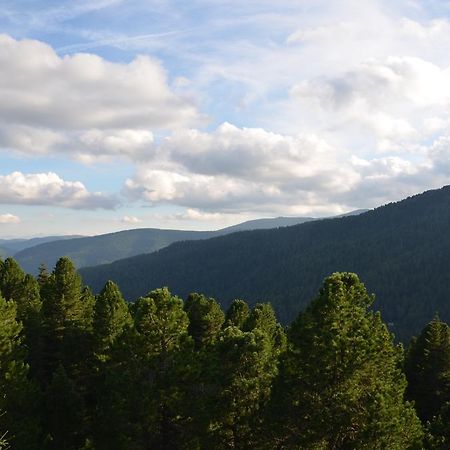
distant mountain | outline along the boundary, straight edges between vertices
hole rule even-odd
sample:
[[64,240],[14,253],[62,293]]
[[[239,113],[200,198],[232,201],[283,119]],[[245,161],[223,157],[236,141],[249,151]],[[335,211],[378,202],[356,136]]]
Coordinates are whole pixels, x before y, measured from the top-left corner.
[[[38,266],[42,263],[51,269],[61,256],[69,256],[78,268],[108,263],[131,256],[156,251],[178,241],[206,239],[245,230],[275,228],[297,224],[317,219],[306,217],[280,217],[273,219],[263,219],[253,220],[215,231],[194,231],[168,230],[148,228],[129,230],[89,237],[79,237],[75,239],[65,239],[64,241],[43,243],[17,252],[10,252],[21,265],[26,272],[37,274]],[[55,241],[55,238],[47,238],[51,241]]]
[[49,236],[36,238],[24,239],[0,239],[0,257],[4,258],[10,256],[12,256],[21,251],[28,248],[34,247],[34,246],[50,242],[58,241],[81,237],[76,235],[65,235],[63,236]]
[[167,286],[175,293],[184,297],[190,292],[197,291],[217,298],[226,307],[233,298],[243,298],[252,303],[259,301],[271,301],[283,322],[289,322],[314,297],[323,278],[334,271],[350,271],[358,273],[367,286],[378,297],[374,308],[379,309],[398,337],[405,339],[416,333],[438,311],[443,320],[450,321],[450,186],[378,208],[361,215],[309,222],[290,227],[242,232],[202,241],[179,242],[152,254],[133,257],[110,264],[80,270],[85,282],[98,291],[107,279],[115,280],[130,301],[156,287]]
[[244,231],[260,229],[269,229],[290,226],[296,225],[307,222],[311,221],[318,220],[317,218],[309,217],[278,217],[276,218],[267,218],[251,220],[235,225],[217,231],[216,234],[219,235],[227,234],[239,231]]
[[107,263],[126,257],[155,251],[177,241],[203,239],[213,236],[213,232],[184,231],[172,230],[148,229],[143,228],[89,237],[70,239],[63,241],[45,243],[19,252],[13,256],[26,272],[35,274],[40,264],[44,264],[51,269],[61,256],[69,256],[77,267]]

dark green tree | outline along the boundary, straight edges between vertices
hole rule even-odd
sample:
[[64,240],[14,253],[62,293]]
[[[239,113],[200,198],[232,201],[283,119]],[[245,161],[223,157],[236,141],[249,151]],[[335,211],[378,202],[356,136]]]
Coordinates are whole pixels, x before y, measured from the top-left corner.
[[247,319],[250,314],[250,309],[248,305],[245,301],[239,299],[235,299],[228,308],[225,319],[225,327],[230,326],[234,326],[241,329],[244,325]]
[[201,348],[202,346],[214,343],[221,329],[224,322],[224,314],[218,303],[212,298],[208,298],[201,294],[195,293],[191,293],[186,300],[184,307],[189,319],[189,325],[188,330],[190,335],[193,337],[196,348]]
[[132,326],[132,319],[127,305],[117,285],[111,281],[108,281],[98,296],[95,303],[93,327],[94,327],[96,346],[96,352],[100,355],[105,355],[115,341],[123,332],[124,328]]
[[258,303],[253,308],[243,326],[245,331],[250,331],[259,330],[267,335],[270,341],[273,351],[277,354],[282,353],[286,348],[287,341],[285,332],[282,326],[278,322],[274,311],[272,307],[269,303]]
[[441,407],[438,415],[432,418],[432,420],[427,423],[426,428],[425,448],[433,450],[448,450],[450,447],[450,401]]
[[24,323],[25,327],[29,326],[37,326],[36,321],[38,320],[41,308],[41,304],[39,292],[39,287],[35,279],[30,275],[26,275],[22,270],[16,261],[12,258],[8,258],[0,264],[0,292],[6,300],[14,300],[17,306],[17,316],[18,320]]
[[45,378],[49,380],[53,371],[61,362],[68,373],[72,373],[72,369],[77,370],[77,364],[86,359],[86,354],[89,350],[90,340],[89,336],[92,330],[92,322],[94,299],[89,289],[82,289],[81,279],[71,261],[65,257],[59,259],[54,270],[41,287],[41,294],[43,302],[43,316],[45,331],[46,372]]
[[78,390],[76,385],[68,376],[63,366],[59,365],[54,374],[50,385],[46,393],[46,423],[48,435],[46,436],[45,448],[55,450],[79,450],[85,441],[85,427],[83,414],[84,410],[83,399]]
[[16,305],[12,300],[7,301],[0,296],[0,405],[2,428],[2,433],[7,431],[8,441],[12,449],[38,449],[38,439],[40,431],[39,424],[39,393],[36,387],[28,378],[28,367],[24,360],[26,356],[21,345],[23,340],[21,336],[22,324],[16,321]]
[[242,449],[259,448],[260,437],[259,429],[261,414],[270,396],[272,382],[277,373],[277,367],[278,357],[267,334],[257,329],[253,331],[243,332],[236,327],[230,326],[223,331],[210,357],[215,364],[210,363],[209,371],[202,374],[210,384],[206,384],[205,400],[210,400],[205,404],[209,418],[209,422],[201,448],[221,448]]
[[450,327],[437,317],[427,324],[417,339],[411,343],[405,363],[405,370],[408,382],[407,398],[414,401],[418,415],[423,422],[431,420],[440,413],[441,408],[445,403],[450,402]]
[[285,448],[374,449],[401,449],[416,448],[420,443],[422,433],[420,424],[411,405],[403,401],[406,384],[406,380],[400,369],[401,349],[393,345],[393,339],[378,314],[370,310],[374,297],[370,296],[356,275],[351,273],[336,273],[325,279],[318,296],[294,322],[289,331],[289,346],[274,396],[272,415],[273,424],[279,433],[271,445]]
[[152,292],[137,301],[134,310],[135,329],[126,329],[122,336],[113,343],[111,351],[111,358],[108,363],[103,397],[100,401],[101,420],[100,431],[95,442],[96,448],[121,449],[165,449],[182,448],[186,439],[184,432],[187,419],[184,414],[189,401],[185,396],[184,382],[189,366],[193,343],[188,334],[188,318],[181,299],[171,295],[166,287]]

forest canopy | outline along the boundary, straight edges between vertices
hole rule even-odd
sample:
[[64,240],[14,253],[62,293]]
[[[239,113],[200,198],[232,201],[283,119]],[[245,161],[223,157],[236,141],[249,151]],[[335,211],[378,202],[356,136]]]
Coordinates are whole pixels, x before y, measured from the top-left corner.
[[126,303],[117,284],[109,280],[97,296],[85,286],[69,258],[61,258],[50,273],[42,266],[38,278],[26,275],[12,257],[0,262],[0,448],[25,450],[42,449],[250,449],[339,449],[444,449],[450,446],[450,328],[436,316],[406,350],[398,345],[379,314],[371,309],[374,299],[355,273],[341,272],[328,276],[306,309],[287,327],[280,324],[270,303],[258,303],[251,307],[242,299],[235,299],[225,311],[216,300],[199,293],[191,293],[184,302],[165,287],[153,290],[133,303]]

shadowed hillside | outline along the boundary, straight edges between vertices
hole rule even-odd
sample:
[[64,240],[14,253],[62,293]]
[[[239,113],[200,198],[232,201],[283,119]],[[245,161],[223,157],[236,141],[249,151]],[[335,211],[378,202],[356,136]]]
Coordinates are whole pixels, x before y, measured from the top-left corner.
[[155,253],[126,259],[107,265],[80,270],[85,282],[98,291],[107,279],[117,281],[128,299],[134,299],[154,288],[166,285],[182,297],[193,291],[201,291],[218,298],[226,307],[233,298],[241,297],[252,303],[263,300],[272,302],[282,321],[289,322],[310,300],[325,276],[336,271],[350,271],[358,273],[369,289],[377,295],[376,307],[382,311],[384,318],[400,338],[406,338],[417,332],[437,311],[445,321],[450,319],[450,238],[448,231],[450,221],[450,187],[429,191],[397,203],[387,205],[361,215],[330,220],[323,220],[285,228],[242,232],[203,241],[179,242]]

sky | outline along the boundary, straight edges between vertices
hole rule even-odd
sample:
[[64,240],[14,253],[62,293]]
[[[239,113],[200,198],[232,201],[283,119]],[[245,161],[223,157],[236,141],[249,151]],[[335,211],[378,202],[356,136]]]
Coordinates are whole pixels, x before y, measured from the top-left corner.
[[90,235],[140,227],[184,229],[216,229],[254,218],[285,216],[328,216],[362,208],[371,208],[450,183],[450,1],[382,0],[227,0],[46,0],[0,0],[0,238],[69,234]]

